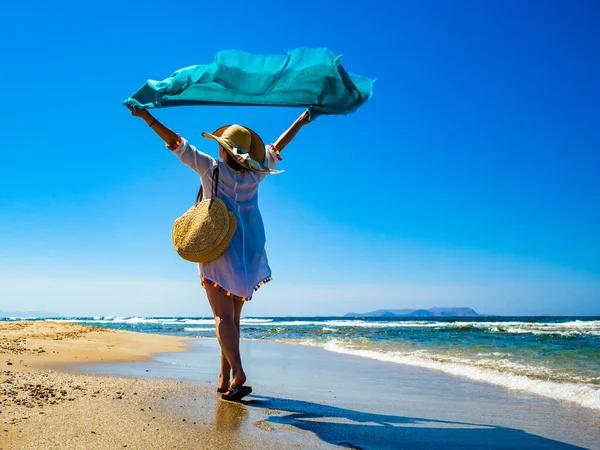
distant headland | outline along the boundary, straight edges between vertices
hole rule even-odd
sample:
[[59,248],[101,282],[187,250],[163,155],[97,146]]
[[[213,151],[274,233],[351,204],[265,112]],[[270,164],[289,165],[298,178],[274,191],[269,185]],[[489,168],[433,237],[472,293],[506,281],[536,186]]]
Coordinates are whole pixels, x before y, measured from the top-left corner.
[[480,315],[471,308],[465,307],[453,307],[439,308],[424,309],[393,309],[379,310],[363,313],[348,312],[344,317],[475,317]]

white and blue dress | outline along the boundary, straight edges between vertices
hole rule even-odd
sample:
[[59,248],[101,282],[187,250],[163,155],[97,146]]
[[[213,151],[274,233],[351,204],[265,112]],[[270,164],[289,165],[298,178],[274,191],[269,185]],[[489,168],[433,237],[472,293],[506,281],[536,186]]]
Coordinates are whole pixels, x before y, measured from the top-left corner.
[[[247,170],[235,171],[226,164],[198,150],[181,137],[180,144],[172,151],[185,164],[199,174],[204,192],[204,198],[211,198],[213,191],[213,175],[215,168],[219,168],[217,195],[235,216],[237,222],[236,229],[229,246],[224,253],[213,261],[198,264],[198,271],[202,281],[202,285],[211,284],[230,297],[239,300],[248,301],[259,287],[271,280],[271,270],[269,266],[265,249],[266,239],[264,225],[258,205],[258,188],[266,174]],[[265,165],[273,170],[281,158],[273,145],[266,146]]]

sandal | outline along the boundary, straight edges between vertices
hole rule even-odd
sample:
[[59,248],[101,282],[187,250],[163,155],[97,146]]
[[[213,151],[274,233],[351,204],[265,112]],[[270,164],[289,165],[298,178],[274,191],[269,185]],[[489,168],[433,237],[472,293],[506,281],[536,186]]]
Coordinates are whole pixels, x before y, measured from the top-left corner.
[[248,395],[252,392],[252,388],[249,386],[240,386],[236,388],[231,388],[224,394],[220,397],[224,400],[235,402],[239,402],[243,398]]

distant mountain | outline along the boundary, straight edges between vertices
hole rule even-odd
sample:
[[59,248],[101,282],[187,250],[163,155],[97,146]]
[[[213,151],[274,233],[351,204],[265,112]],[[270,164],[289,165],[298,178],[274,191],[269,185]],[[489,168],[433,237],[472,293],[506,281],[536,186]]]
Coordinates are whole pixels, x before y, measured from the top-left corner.
[[430,308],[428,311],[432,312],[436,317],[444,317],[448,316],[453,317],[467,317],[476,316],[480,315],[472,309],[467,307],[451,307],[449,308]]
[[379,310],[363,313],[357,313],[349,312],[343,317],[471,317],[480,316],[473,309],[466,307],[461,307],[437,308],[423,309],[401,309]]
[[60,317],[60,315],[56,313],[40,311],[0,311],[0,318],[15,317],[23,318],[32,317],[41,317],[45,318],[52,317]]

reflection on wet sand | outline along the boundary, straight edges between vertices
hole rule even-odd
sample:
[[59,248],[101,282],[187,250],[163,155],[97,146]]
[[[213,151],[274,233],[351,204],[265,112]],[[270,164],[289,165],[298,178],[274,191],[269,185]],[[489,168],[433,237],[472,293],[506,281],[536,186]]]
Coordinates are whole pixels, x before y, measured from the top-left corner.
[[216,400],[216,404],[214,418],[212,426],[215,432],[222,433],[228,433],[234,444],[238,439],[242,438],[243,431],[248,424],[248,410],[246,406],[240,403],[230,402],[219,399]]

